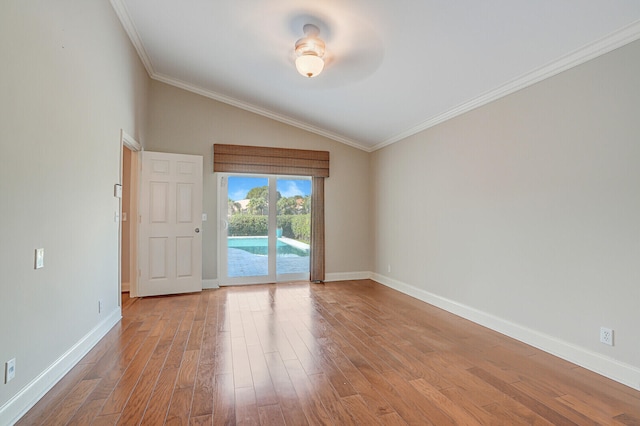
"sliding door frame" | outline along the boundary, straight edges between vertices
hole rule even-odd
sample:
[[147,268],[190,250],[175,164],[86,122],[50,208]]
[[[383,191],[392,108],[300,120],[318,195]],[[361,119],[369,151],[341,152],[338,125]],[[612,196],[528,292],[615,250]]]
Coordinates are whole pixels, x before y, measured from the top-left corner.
[[329,177],[330,165],[330,153],[326,151],[307,150],[253,146],[220,144],[214,144],[213,167],[213,172],[230,173],[287,175],[298,176],[310,176],[312,180],[313,194],[311,217],[311,239],[312,255],[310,261],[310,281],[321,283],[325,281],[325,239],[324,202],[324,179]]
[[[308,270],[303,273],[279,273],[277,266],[278,257],[277,252],[277,183],[279,179],[298,179],[311,180],[311,177],[236,173],[217,173],[218,203],[218,260],[219,286],[238,285],[246,285],[293,281],[310,281],[310,256]],[[228,179],[236,176],[267,179],[269,190],[269,206],[267,235],[268,239],[268,269],[266,275],[254,275],[229,277],[228,260]]]

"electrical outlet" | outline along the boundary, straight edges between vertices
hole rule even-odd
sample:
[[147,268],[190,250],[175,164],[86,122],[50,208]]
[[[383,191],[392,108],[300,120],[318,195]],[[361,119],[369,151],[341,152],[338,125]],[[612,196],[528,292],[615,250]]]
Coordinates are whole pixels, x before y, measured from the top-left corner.
[[388,269],[388,273],[391,273],[391,266],[392,265],[388,264],[388,268],[386,269]]
[[614,339],[613,330],[605,327],[601,327],[600,330],[600,342],[606,344],[610,346],[614,346]]
[[15,376],[16,369],[15,364],[15,358],[13,358],[5,363],[5,384],[12,380]]

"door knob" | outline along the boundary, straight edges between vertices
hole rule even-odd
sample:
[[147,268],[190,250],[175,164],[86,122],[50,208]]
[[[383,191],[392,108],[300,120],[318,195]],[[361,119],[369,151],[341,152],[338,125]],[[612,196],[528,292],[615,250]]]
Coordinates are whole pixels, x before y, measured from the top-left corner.
[[199,228],[195,228],[195,233],[199,233],[200,232]]

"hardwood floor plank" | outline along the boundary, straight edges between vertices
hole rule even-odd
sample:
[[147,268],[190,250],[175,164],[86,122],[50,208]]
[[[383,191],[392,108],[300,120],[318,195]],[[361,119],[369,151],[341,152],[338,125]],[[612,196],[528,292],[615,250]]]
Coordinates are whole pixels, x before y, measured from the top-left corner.
[[558,397],[557,400],[576,411],[583,413],[597,423],[606,424],[614,426],[620,426],[623,424],[614,419],[621,414],[616,410],[611,407],[602,407],[595,405],[586,403],[571,395],[563,395],[565,396]]
[[433,423],[423,416],[414,404],[407,401],[406,396],[401,394],[378,372],[369,365],[363,358],[350,358],[351,361],[373,387],[393,408],[408,424],[418,424],[429,425]]
[[234,383],[236,388],[245,388],[249,387],[253,388],[253,380],[251,374],[251,370],[247,348],[244,337],[232,337],[231,341]]
[[347,357],[338,346],[332,343],[326,343],[327,349],[331,355],[334,362],[354,389],[362,398],[368,407],[370,412],[377,416],[381,416],[395,412],[391,406],[365,377]]
[[269,405],[258,407],[259,418],[261,426],[278,426],[286,424],[283,415],[282,411],[278,403],[273,405]]
[[[378,419],[383,425],[396,426],[407,425],[407,423],[402,419],[400,415],[394,412],[394,413],[385,414],[385,415],[379,417]],[[372,423],[366,423],[369,424],[374,424]]]
[[151,396],[149,403],[142,419],[141,424],[151,426],[163,424],[166,418],[178,373],[178,368],[172,366],[168,368],[165,363],[165,368],[160,372],[160,376]]
[[131,396],[125,406],[117,424],[126,425],[138,422],[143,416],[162,370],[171,347],[171,345],[178,327],[178,322],[173,322],[165,321],[163,325],[164,328],[160,331],[161,337],[152,355],[144,369],[135,387]]
[[214,400],[214,415],[213,420],[215,425],[232,425],[236,423],[235,410],[235,389],[233,381],[233,373],[215,375]]
[[44,420],[54,411],[58,409],[58,407],[64,400],[72,389],[85,377],[92,367],[90,364],[83,364],[75,367],[56,384],[46,395],[46,396],[36,403],[16,424],[18,426],[37,425],[44,424]]
[[115,425],[120,415],[120,413],[113,413],[115,414],[103,415],[99,416],[95,418],[93,422],[90,424],[93,426],[111,426]]
[[357,394],[352,395],[341,398],[341,402],[348,414],[356,425],[392,424],[401,425],[406,424],[397,413],[394,412],[377,417],[367,406],[363,398]]
[[348,424],[357,424],[354,419],[344,407],[339,396],[323,373],[315,375],[307,376],[311,385],[311,391],[315,393],[331,418],[335,424],[347,425]]
[[437,389],[423,379],[417,379],[410,382],[410,384],[434,406],[445,413],[455,424],[462,425],[478,425],[482,424],[462,407],[461,407],[448,398]]
[[313,425],[318,424],[334,424],[333,420],[327,412],[318,395],[315,393],[307,375],[301,363],[297,360],[285,360],[285,367],[288,373],[308,423]]
[[121,413],[133,390],[143,370],[151,356],[159,338],[148,337],[144,342],[127,368],[123,373],[122,377],[105,403],[101,411],[100,415],[107,415],[117,413]]
[[260,424],[258,409],[256,402],[254,389],[251,387],[245,387],[243,388],[235,388],[235,402],[236,412],[235,416],[236,424],[240,425],[255,426]]
[[179,368],[182,362],[189,334],[189,331],[182,331],[179,329],[175,336],[170,350],[165,363],[165,367],[169,368],[172,367]]
[[276,318],[272,311],[269,307],[268,309],[259,311],[253,311],[252,313],[253,321],[262,349],[264,353],[274,352],[278,350],[278,347],[276,342],[277,330]]
[[509,399],[503,399],[501,401],[489,404],[483,407],[487,412],[491,413],[497,424],[512,425],[520,425],[525,426],[534,425],[540,425],[551,426],[552,424],[544,419],[541,418],[530,410],[513,400]]
[[67,424],[69,420],[73,417],[78,409],[98,383],[99,379],[93,379],[91,380],[82,380],[75,386],[60,405],[60,407],[56,410],[46,419],[44,423],[54,426]]
[[251,371],[253,386],[256,396],[256,402],[258,406],[273,405],[278,403],[278,399],[272,381],[262,348],[259,345],[247,346],[248,355]]
[[625,413],[614,417],[614,421],[615,420],[625,425],[627,425],[640,426],[640,417],[636,417]]
[[214,366],[211,364],[204,364],[201,362],[198,367],[194,387],[194,393],[191,411],[192,416],[212,415],[214,407],[213,405],[214,395]]
[[595,426],[599,424],[598,422],[578,410],[574,410],[570,405],[564,403],[558,399],[561,395],[556,395],[554,391],[546,388],[538,383],[533,382],[529,379],[526,381],[522,381],[510,384],[515,388],[542,403],[548,406],[555,411],[566,417],[577,424],[584,426]]
[[214,363],[214,368],[215,374],[222,374],[233,373],[233,357],[231,341],[231,333],[227,331],[217,333]]
[[317,374],[321,373],[321,369],[316,362],[312,352],[313,348],[310,350],[300,337],[293,323],[288,321],[288,322],[281,324],[288,340],[295,352],[296,360],[299,361],[308,375]]
[[640,425],[640,392],[422,302],[368,280],[327,283],[320,285],[297,282],[254,286],[226,287],[193,294],[133,299],[123,295],[123,319],[16,424],[21,425],[236,425],[374,424],[545,425]]
[[188,350],[184,352],[177,379],[176,386],[178,388],[192,388],[194,384],[197,371],[198,361],[200,355],[199,350]]
[[207,414],[209,415],[205,415],[196,417],[191,417],[189,422],[190,426],[212,426],[213,424],[213,418],[211,414]]
[[172,398],[165,422],[168,425],[187,425],[189,420],[191,406],[193,395],[193,387],[181,387],[183,388],[175,387],[172,396]]
[[[498,423],[497,419],[493,418],[490,413],[485,410],[480,406],[475,404],[473,400],[467,397],[468,396],[464,393],[459,388],[454,387],[446,389],[437,389],[441,393],[454,403],[460,410],[464,410],[467,416],[471,417],[473,422],[483,425],[494,424]],[[423,380],[422,378],[417,380]]]
[[528,408],[535,413],[546,419],[552,424],[557,424],[571,425],[576,424],[556,411],[525,394],[509,384],[504,382],[479,368],[475,367],[469,370],[469,371],[483,380],[504,394],[512,398]]
[[101,409],[106,400],[105,398],[101,400],[86,400],[76,412],[72,418],[67,422],[66,426],[82,426],[91,424],[96,416],[96,413],[100,412]]
[[438,404],[433,401],[426,395],[419,392],[415,392],[415,388],[395,371],[388,371],[383,373],[384,377],[397,392],[404,397],[405,401],[414,405],[423,416],[433,424],[438,425],[455,425],[456,423]]
[[308,423],[297,395],[283,361],[280,356],[279,352],[271,352],[265,354],[265,359],[279,403],[286,423],[294,425],[303,425]]

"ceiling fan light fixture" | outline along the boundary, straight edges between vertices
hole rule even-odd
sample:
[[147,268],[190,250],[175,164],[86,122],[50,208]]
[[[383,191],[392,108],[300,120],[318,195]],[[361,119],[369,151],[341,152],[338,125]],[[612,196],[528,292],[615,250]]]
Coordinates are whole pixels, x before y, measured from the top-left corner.
[[303,28],[305,36],[297,41],[295,45],[295,50],[297,57],[295,62],[296,68],[301,75],[309,78],[314,77],[321,73],[324,67],[324,61],[322,58],[325,52],[325,43],[318,37],[319,29],[315,25],[307,24]]
[[324,61],[319,57],[313,54],[305,54],[297,58],[295,62],[296,68],[300,74],[304,76],[309,78],[314,77],[321,73],[324,67]]

